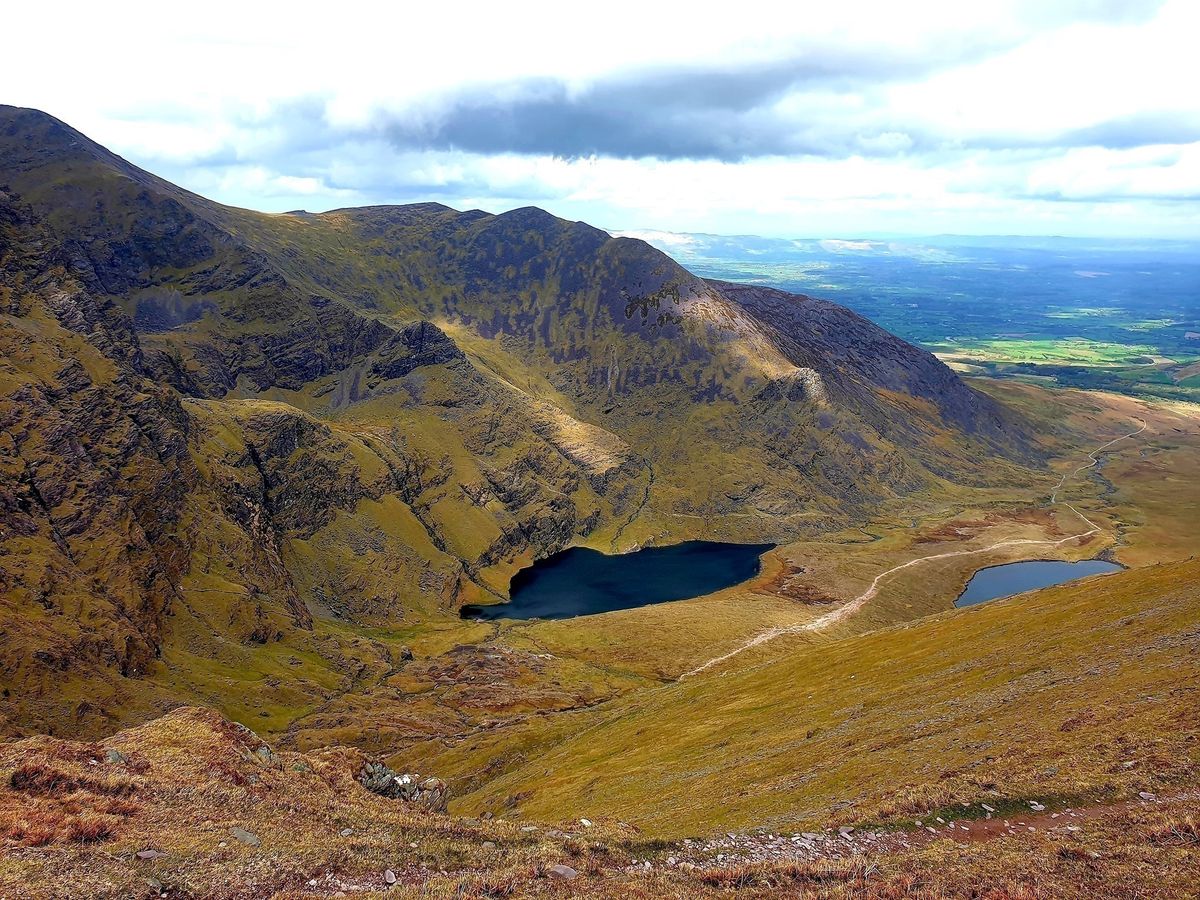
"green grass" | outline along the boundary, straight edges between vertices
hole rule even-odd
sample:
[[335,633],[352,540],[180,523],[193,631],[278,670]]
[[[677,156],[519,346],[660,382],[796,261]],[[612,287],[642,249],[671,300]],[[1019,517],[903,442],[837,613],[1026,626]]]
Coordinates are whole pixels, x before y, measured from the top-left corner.
[[653,835],[680,836],[756,826],[779,828],[910,818],[962,802],[1126,792],[1192,778],[1198,759],[1197,665],[1178,654],[1200,627],[1199,562],[1131,571],[830,643],[794,639],[691,680],[638,693],[575,719],[574,728],[558,728],[543,745],[526,747],[527,761],[457,802],[458,810],[501,809],[507,797],[519,796],[522,816],[553,817],[569,810],[630,820]]

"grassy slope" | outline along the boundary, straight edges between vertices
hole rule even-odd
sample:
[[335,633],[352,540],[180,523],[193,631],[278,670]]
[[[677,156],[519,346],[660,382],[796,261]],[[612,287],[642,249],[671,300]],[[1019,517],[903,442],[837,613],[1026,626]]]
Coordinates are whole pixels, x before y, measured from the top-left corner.
[[[926,555],[982,547],[1013,538],[1058,540],[1084,529],[1076,515],[1063,507],[1043,508],[1057,476],[1049,474],[1020,492],[961,491],[898,506],[863,526],[783,546],[767,554],[761,577],[703,598],[565,621],[499,623],[488,645],[551,655],[548,664],[570,689],[608,682],[613,673],[639,678],[630,687],[637,691],[667,680],[772,628],[806,623],[861,593],[883,569]],[[1125,423],[1145,419],[1151,428],[1137,439],[1113,446],[1100,465],[1071,479],[1063,496],[1105,529],[1102,533],[1056,547],[1015,547],[937,561],[906,569],[887,579],[878,595],[855,615],[822,633],[820,640],[853,635],[948,610],[976,567],[1034,556],[1079,559],[1105,552],[1130,565],[1184,559],[1194,552],[1195,509],[1200,502],[1200,479],[1184,477],[1200,457],[1200,431],[1194,410],[1142,403],[1125,397],[1046,390],[1009,383],[985,383],[1036,420],[1046,419],[1062,455],[1053,463],[1057,472],[1070,472],[1086,461],[1087,448],[1071,447],[1065,437],[1088,432],[1092,448],[1131,427]],[[397,749],[398,760],[416,760],[452,779],[459,789],[474,789],[537,756],[541,747],[570,735],[579,724],[572,715],[509,716],[494,714],[489,727],[438,736]],[[800,640],[793,638],[770,643],[735,658],[729,668],[767,659]],[[403,709],[403,698],[378,692],[371,709]]]
[[[219,898],[267,897],[282,892],[306,892],[310,877],[322,882],[315,895],[327,896],[342,888],[358,893],[385,889],[384,870],[398,872],[401,894],[431,879],[449,894],[462,883],[485,893],[492,884],[539,880],[550,865],[566,860],[583,869],[612,857],[611,847],[632,838],[630,829],[605,828],[578,838],[523,832],[511,824],[455,820],[370,794],[354,780],[365,760],[357,751],[338,747],[310,755],[268,753],[259,739],[207,710],[184,709],[96,745],[37,738],[0,748],[0,837],[7,851],[0,859],[0,894],[27,897],[157,897],[159,884],[176,896]],[[231,834],[236,827],[251,833],[258,843],[247,846]],[[163,856],[143,862],[133,854],[151,847]],[[124,753],[125,762],[107,760],[108,750]],[[485,839],[494,842],[491,851],[480,846]]]
[[795,639],[775,647],[767,660],[646,691],[574,720],[554,744],[536,747],[523,764],[458,802],[458,809],[502,809],[514,795],[523,816],[542,817],[574,812],[625,818],[658,835],[677,836],[761,825],[776,827],[901,819],[963,801],[1022,798],[1031,794],[1097,798],[1191,781],[1200,762],[1200,561],[1123,572],[825,644]]
[[[910,516],[882,516],[861,531],[830,534],[824,541],[793,544],[767,555],[765,574],[755,582],[697,600],[564,622],[524,623],[505,632],[502,641],[588,662],[596,671],[617,670],[656,680],[673,676],[771,626],[805,622],[830,608],[811,601],[813,589],[844,599],[857,594],[883,567],[918,556],[986,544],[1013,537],[1057,538],[1080,530],[1079,520],[1069,511],[1039,511],[1052,484],[1033,485],[1025,496],[965,494],[957,500],[904,508]],[[1200,481],[1186,476],[1194,469],[1200,435],[1194,409],[1100,394],[1052,392],[1013,383],[982,383],[1036,419],[1044,419],[1062,435],[1090,432],[1096,445],[1121,432],[1127,422],[1145,419],[1152,428],[1137,441],[1115,446],[1098,467],[1070,481],[1065,496],[1107,530],[1089,540],[1034,554],[1076,558],[1094,555],[1105,548],[1130,565],[1185,558],[1194,552],[1195,509],[1200,500]],[[560,716],[514,722],[444,745],[440,740],[410,747],[400,757],[421,759],[465,787],[475,788],[515,767],[532,766],[547,746],[570,737],[580,726],[576,716]],[[867,608],[834,632],[845,636],[946,609],[977,565],[1030,556],[1031,551],[1014,549],[911,568],[895,578]],[[795,638],[748,654],[733,666],[769,658],[799,641]],[[1054,464],[1058,471],[1069,471],[1086,461],[1085,449],[1076,448]],[[807,588],[797,593],[776,577],[798,563],[807,569],[789,579]]]
[[[416,645],[428,626],[416,624],[399,637],[376,629],[371,645],[413,643],[418,659],[391,675],[376,674],[288,726],[286,739],[298,746],[315,746],[332,741],[351,742],[393,755],[398,764],[417,765],[450,778],[458,790],[472,790],[540,753],[539,748],[571,734],[578,724],[570,709],[599,706],[619,694],[646,690],[738,645],[767,628],[807,622],[860,592],[881,569],[918,556],[983,546],[1012,537],[1057,539],[1080,529],[1074,513],[1040,510],[1056,477],[1049,474],[1021,493],[960,490],[937,499],[906,504],[864,526],[785,546],[766,555],[763,575],[747,584],[693,600],[565,621],[494,623],[488,627],[446,621],[433,633],[442,644]],[[1114,489],[1090,470],[1071,482],[1066,497],[1106,528],[1122,526],[1118,558],[1138,563],[1186,558],[1193,528],[1188,517],[1200,497],[1200,481],[1178,479],[1167,492],[1160,481],[1161,471],[1194,467],[1200,437],[1183,434],[1196,425],[1188,413],[1104,395],[1049,392],[1007,383],[996,387],[1038,415],[1071,420],[1063,434],[1088,433],[1092,447],[1111,437],[1132,417],[1145,418],[1154,428],[1138,441],[1115,446],[1099,472],[1109,472],[1129,461],[1156,460],[1148,474],[1118,480]],[[1079,559],[1113,546],[1116,534],[1109,532],[1053,550],[1012,548],[903,570],[865,609],[823,637],[847,636],[946,610],[976,567],[1037,554]],[[1054,469],[1068,472],[1086,460],[1086,449],[1067,446]],[[772,643],[736,659],[736,665],[769,658],[779,649]],[[1177,535],[1173,543],[1157,539],[1165,531]],[[1121,525],[1138,522],[1155,523],[1154,528]]]
[[[142,898],[170,896],[213,898],[326,898],[330,896],[441,898],[552,897],[636,898],[798,897],[849,900],[985,896],[991,900],[1110,897],[1188,898],[1200,847],[1197,821],[1181,802],[1108,812],[1088,821],[1080,834],[1040,831],[965,847],[944,839],[868,859],[671,868],[663,857],[670,852],[621,822],[570,820],[553,829],[506,820],[459,819],[369,794],[355,779],[365,760],[356,750],[336,747],[308,754],[273,751],[254,735],[207,710],[184,709],[96,744],[37,737],[0,747],[0,895],[33,898]],[[579,873],[569,882],[553,876],[554,865],[568,865]],[[650,870],[630,863],[654,859]]]

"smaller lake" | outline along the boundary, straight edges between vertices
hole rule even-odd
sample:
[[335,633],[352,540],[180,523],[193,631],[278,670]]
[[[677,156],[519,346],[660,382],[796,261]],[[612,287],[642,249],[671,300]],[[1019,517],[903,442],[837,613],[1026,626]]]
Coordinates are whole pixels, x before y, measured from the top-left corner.
[[1107,574],[1121,570],[1123,566],[1103,560],[1094,559],[1074,562],[1040,560],[1016,562],[984,568],[976,572],[955,602],[955,606],[960,608],[970,606],[990,600],[1064,583],[1095,574]]
[[517,572],[510,583],[510,602],[491,605],[466,605],[459,611],[464,619],[559,619],[632,608],[700,596],[746,581],[760,573],[760,556],[775,544],[737,544],[702,541],[692,541],[671,546],[645,549],[622,555],[607,555],[584,547],[564,550]]

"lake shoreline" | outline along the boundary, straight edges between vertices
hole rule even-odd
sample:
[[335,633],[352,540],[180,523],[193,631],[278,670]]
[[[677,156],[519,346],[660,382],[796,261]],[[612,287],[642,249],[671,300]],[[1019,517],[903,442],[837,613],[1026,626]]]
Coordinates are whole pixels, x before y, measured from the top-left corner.
[[954,601],[955,609],[964,609],[991,601],[1067,583],[1093,576],[1111,574],[1126,569],[1119,563],[1097,557],[1073,562],[1053,559],[1022,560],[988,566],[976,570]]
[[762,556],[779,545],[772,543],[744,544],[697,540],[659,547],[649,547],[623,554],[608,554],[586,547],[567,548],[516,572],[509,585],[510,600],[504,603],[465,605],[458,610],[461,618],[480,621],[500,619],[562,619],[696,598],[751,580],[762,572]]

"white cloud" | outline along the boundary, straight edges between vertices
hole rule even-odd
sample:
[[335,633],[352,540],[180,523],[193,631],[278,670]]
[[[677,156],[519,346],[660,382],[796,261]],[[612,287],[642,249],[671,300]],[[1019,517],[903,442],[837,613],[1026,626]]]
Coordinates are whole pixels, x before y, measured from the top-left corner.
[[695,235],[648,229],[613,232],[613,237],[624,237],[642,240],[657,246],[666,247],[677,253],[687,254],[699,245],[699,240]]
[[1200,144],[1192,144],[1180,148],[1152,146],[1120,150],[1097,148],[1076,148],[1058,158],[1040,162],[1031,168],[1028,177],[1029,190],[1034,194],[1058,196],[1074,200],[1097,200],[1109,198],[1156,198],[1200,201]]
[[[715,16],[694,6],[609,0],[602,13],[561,3],[376,4],[367,2],[264,4],[220,0],[200,8],[160,3],[17,5],[6,13],[7,40],[0,67],[6,102],[35,106],[57,115],[133,161],[222,201],[272,210],[428,199],[493,209],[532,203],[606,227],[795,235],[964,232],[1200,234],[1200,56],[1190,47],[1200,28],[1200,4],[1187,0],[1166,3],[1014,0],[979,5],[953,0],[805,5],[803,14],[781,16],[775,2],[748,0]],[[470,86],[490,97],[529,88],[525,78],[554,77],[577,99],[612,77],[646,78],[691,69],[737,70],[791,58],[829,76],[802,78],[760,106],[729,116],[725,126],[793,137],[807,152],[754,151],[749,159],[561,158],[542,152],[475,152],[389,145],[377,126],[382,115],[435,128],[447,113],[446,98]]]
[[873,242],[869,241],[856,241],[837,239],[826,239],[819,242],[821,247],[826,250],[832,252],[869,252],[876,249],[877,245]]

